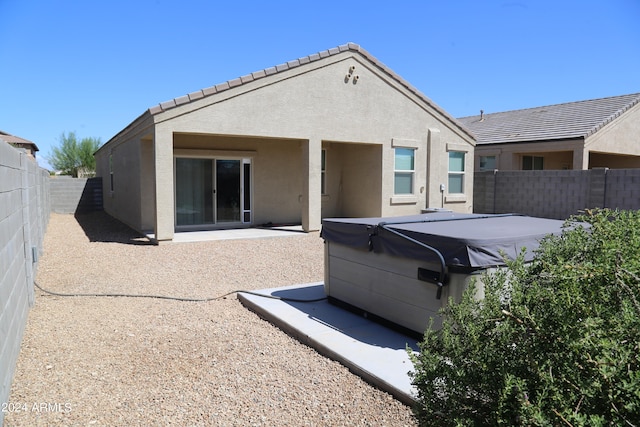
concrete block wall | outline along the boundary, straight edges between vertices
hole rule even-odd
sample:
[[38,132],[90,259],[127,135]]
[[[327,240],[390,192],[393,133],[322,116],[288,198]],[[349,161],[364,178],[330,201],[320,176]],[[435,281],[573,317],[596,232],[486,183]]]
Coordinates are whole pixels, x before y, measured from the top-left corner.
[[589,173],[589,182],[590,190],[588,204],[591,207],[606,207],[606,199],[605,201],[606,191],[607,175],[608,169],[604,168],[600,168],[598,169],[592,169]]
[[640,169],[611,169],[602,168],[586,170],[510,171],[490,171],[476,172],[474,179],[474,213],[519,213],[537,217],[565,219],[587,208],[607,208],[629,210],[640,210]]
[[640,169],[608,169],[606,175],[606,182],[603,197],[605,206],[615,206],[620,209],[631,210],[635,210],[640,209]]
[[102,210],[103,206],[101,178],[73,178],[69,176],[59,176],[51,179],[50,189],[51,195],[51,209],[53,213],[71,214]]
[[494,203],[495,199],[496,179],[496,171],[486,171],[488,172],[476,173],[474,177],[474,212],[479,213],[492,213],[495,209]]
[[[44,234],[48,223],[50,208],[48,171],[38,167],[36,162],[24,153],[3,142],[0,142],[0,404],[8,401],[12,381],[29,310],[34,303],[34,279],[37,269],[37,261],[43,250]],[[0,411],[0,426],[3,422],[4,414]]]

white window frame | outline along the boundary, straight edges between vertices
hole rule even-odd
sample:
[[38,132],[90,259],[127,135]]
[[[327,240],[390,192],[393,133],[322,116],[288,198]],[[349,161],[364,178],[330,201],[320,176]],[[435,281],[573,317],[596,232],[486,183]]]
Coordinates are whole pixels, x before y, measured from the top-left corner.
[[[241,220],[243,224],[253,224],[253,211],[254,207],[253,190],[254,185],[253,170],[253,163],[251,158],[242,158],[241,165],[241,186],[240,190],[241,194]],[[245,175],[245,168],[248,164],[249,172],[248,176]]]
[[[448,150],[448,168],[447,183],[449,188],[447,190],[449,194],[464,194],[466,177],[465,165],[466,161],[466,157],[467,153],[465,151],[453,150]],[[462,159],[462,170],[458,171],[451,170],[451,155],[455,153],[462,154],[463,158]],[[461,176],[462,181],[461,182],[461,192],[452,192],[450,187],[450,178],[453,176]]]
[[[420,141],[411,139],[397,138],[392,138],[391,144],[393,160],[393,188],[390,201],[391,205],[406,204],[412,204],[414,205],[418,203],[418,197],[416,192],[419,185],[417,181],[418,175],[418,150],[421,145]],[[395,194],[395,180],[396,172],[406,173],[406,170],[396,170],[396,149],[401,148],[413,150],[413,170],[411,171],[412,175],[412,192],[405,194]]]
[[464,153],[464,164],[463,162],[464,172],[457,171],[455,172],[463,174],[462,189],[463,193],[451,193],[449,188],[445,189],[447,194],[443,193],[445,203],[467,203],[467,190],[466,186],[468,177],[467,175],[472,168],[468,168],[470,156],[470,150],[469,146],[461,144],[448,143],[446,147],[447,155],[446,159],[447,165],[447,173],[446,177],[447,183],[446,187],[449,187],[449,152],[460,152]]
[[[415,190],[416,166],[416,148],[412,147],[394,147],[394,196],[410,196],[415,194]],[[397,158],[399,150],[410,151],[412,160],[412,169],[397,169]],[[396,181],[399,175],[404,176],[409,176],[411,179],[410,192],[396,193]]]

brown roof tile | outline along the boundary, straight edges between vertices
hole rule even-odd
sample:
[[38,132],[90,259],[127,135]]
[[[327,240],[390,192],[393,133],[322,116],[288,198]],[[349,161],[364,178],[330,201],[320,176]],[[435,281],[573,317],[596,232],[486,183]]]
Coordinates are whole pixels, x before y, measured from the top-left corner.
[[228,81],[228,84],[230,88],[242,85],[243,83],[242,79],[241,78],[238,78]]
[[0,130],[0,140],[10,144],[16,144],[31,145],[34,149],[34,151],[39,151],[39,150],[36,144],[31,141],[25,139],[14,135],[12,135]]
[[258,79],[263,77],[267,75],[266,74],[265,70],[259,70],[261,71],[253,72],[252,74],[254,79]]
[[588,137],[640,102],[640,93],[589,100],[495,113],[481,115],[458,118],[459,121],[475,134],[478,144],[489,144],[582,138]]
[[177,105],[174,98],[173,100],[166,101],[160,104],[160,107],[164,110],[166,110],[174,107]]
[[155,105],[157,106],[152,107],[148,110],[151,115],[154,115],[163,111],[162,107],[159,105]]
[[251,81],[255,80],[254,76],[252,74],[248,74],[250,75],[247,75],[240,77],[240,79],[243,84]]
[[226,90],[230,88],[230,86],[229,82],[225,82],[220,84],[215,85],[216,92],[220,92]]
[[190,99],[188,95],[187,95],[176,98],[175,99],[176,105],[179,105],[184,104],[190,102]]
[[208,96],[217,93],[217,89],[216,86],[211,86],[213,87],[209,87],[202,90],[204,96]]
[[193,92],[188,95],[190,100],[192,101],[198,99],[199,99],[205,96],[203,92],[203,90],[198,90],[200,91]]

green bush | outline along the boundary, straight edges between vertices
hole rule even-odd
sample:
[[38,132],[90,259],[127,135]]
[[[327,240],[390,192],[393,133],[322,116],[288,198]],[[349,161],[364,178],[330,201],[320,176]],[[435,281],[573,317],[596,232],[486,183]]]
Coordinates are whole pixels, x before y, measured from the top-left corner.
[[442,330],[426,330],[418,355],[412,355],[415,369],[411,374],[418,393],[414,414],[421,425],[436,426],[524,425],[547,426],[640,426],[640,211],[596,210],[573,219],[589,223],[592,227],[567,227],[561,236],[551,236],[544,239],[532,263],[526,265],[521,258],[509,262],[508,268],[482,278],[485,285],[485,299],[474,300],[475,284],[468,289],[459,303],[450,302],[441,312],[443,319]]
[[77,178],[79,173],[82,169],[85,173],[95,173],[96,167],[96,163],[93,154],[99,147],[101,142],[99,138],[84,138],[78,142],[75,132],[70,132],[66,135],[63,131],[60,138],[60,145],[52,148],[52,152],[47,159],[53,168],[65,175],[70,175]]

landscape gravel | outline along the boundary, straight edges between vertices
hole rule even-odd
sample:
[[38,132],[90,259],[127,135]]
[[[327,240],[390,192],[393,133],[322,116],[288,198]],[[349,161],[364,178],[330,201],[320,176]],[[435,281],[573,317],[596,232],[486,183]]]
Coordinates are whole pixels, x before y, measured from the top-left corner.
[[202,299],[232,293],[210,302],[190,302],[160,299],[117,297],[55,297],[36,289],[35,304],[30,311],[10,395],[10,412],[5,414],[5,426],[65,425],[74,426],[176,425],[185,426],[415,426],[410,408],[351,373],[347,368],[295,340],[240,304],[233,290],[251,290],[321,281],[323,277],[323,243],[317,232],[284,237],[151,245],[146,239],[102,212],[79,216],[51,214],[36,279],[42,288],[61,293],[101,293],[152,294]]

